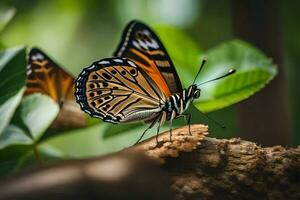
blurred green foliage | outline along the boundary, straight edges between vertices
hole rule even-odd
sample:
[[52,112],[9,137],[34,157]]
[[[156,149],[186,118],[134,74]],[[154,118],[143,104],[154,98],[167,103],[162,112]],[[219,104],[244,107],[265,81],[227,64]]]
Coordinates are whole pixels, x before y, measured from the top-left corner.
[[[213,4],[214,8],[209,10],[203,8],[211,5],[210,1],[184,0],[167,0],[161,1],[157,0],[101,1],[75,1],[65,0],[43,1],[15,1],[3,0],[0,5],[5,5],[5,9],[0,9],[0,46],[3,50],[0,54],[0,77],[2,81],[0,85],[0,149],[0,174],[16,171],[26,166],[36,163],[33,152],[33,148],[38,148],[44,160],[49,161],[57,159],[89,157],[113,152],[134,144],[146,126],[138,124],[130,125],[114,125],[100,122],[94,123],[83,129],[69,130],[41,141],[41,138],[59,111],[58,106],[47,96],[35,94],[22,99],[26,78],[25,47],[7,48],[16,45],[38,46],[60,63],[64,64],[66,70],[76,76],[83,67],[87,66],[93,61],[105,57],[110,57],[120,38],[122,30],[127,22],[134,18],[144,21],[154,28],[162,40],[175,64],[179,75],[184,86],[189,86],[197,71],[204,55],[208,57],[207,65],[201,74],[197,83],[203,82],[226,72],[233,67],[238,69],[238,73],[223,80],[205,85],[202,87],[202,97],[187,111],[193,114],[192,122],[210,124],[212,135],[222,137],[232,137],[238,135],[239,129],[234,107],[224,108],[247,98],[259,90],[275,76],[276,70],[273,64],[262,52],[246,43],[238,40],[233,40],[230,30],[229,9],[226,1],[221,1],[217,4]],[[216,125],[209,121],[198,112],[197,108],[203,111],[214,111],[211,116],[227,125],[227,130],[220,130]],[[155,128],[148,132],[146,138],[156,134]],[[177,120],[175,127],[184,124],[183,120]],[[168,130],[168,125],[161,130]],[[12,18],[16,9],[16,16]]]

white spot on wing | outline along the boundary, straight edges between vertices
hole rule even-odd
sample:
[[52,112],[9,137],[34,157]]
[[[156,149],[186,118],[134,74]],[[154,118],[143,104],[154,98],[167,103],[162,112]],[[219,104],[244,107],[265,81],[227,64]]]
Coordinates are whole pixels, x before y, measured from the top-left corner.
[[31,59],[35,61],[38,60],[43,60],[44,58],[44,56],[42,54],[38,53],[33,55],[32,54]]
[[95,65],[93,65],[88,68],[90,70],[91,70],[95,68]]
[[97,117],[101,119],[103,118],[103,116],[95,114],[92,116]]
[[27,71],[27,75],[29,75],[33,72],[32,71],[31,69]]
[[127,61],[131,66],[136,67],[136,64],[129,60]]
[[110,62],[108,61],[102,61],[98,62],[98,64],[110,64]]
[[123,63],[123,60],[119,59],[113,59],[114,61],[119,63]]

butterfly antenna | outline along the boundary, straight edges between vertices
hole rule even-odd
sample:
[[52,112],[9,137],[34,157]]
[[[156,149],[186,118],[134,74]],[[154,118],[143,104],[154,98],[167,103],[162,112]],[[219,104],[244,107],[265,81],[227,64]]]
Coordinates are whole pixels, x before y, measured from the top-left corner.
[[235,69],[231,69],[227,72],[229,73],[226,73],[226,74],[216,78],[206,81],[197,85],[198,86],[205,84],[209,82],[215,81],[223,78],[235,73],[237,71]]
[[197,73],[192,85],[194,84],[197,78],[205,64],[207,60],[207,59],[205,56],[202,61],[201,65]]

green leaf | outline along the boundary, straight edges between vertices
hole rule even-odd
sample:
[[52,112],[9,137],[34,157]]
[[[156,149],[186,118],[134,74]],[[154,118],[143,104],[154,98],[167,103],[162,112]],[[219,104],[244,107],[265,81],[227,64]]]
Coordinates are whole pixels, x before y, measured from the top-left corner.
[[0,8],[0,32],[3,31],[3,30],[5,27],[11,20],[15,14],[16,11],[15,8],[8,7],[2,6]]
[[40,93],[35,93],[24,98],[21,103],[21,117],[24,123],[28,128],[32,137],[33,137],[36,142],[41,137],[48,127],[49,127],[56,117],[59,111],[59,107],[57,103],[52,100],[51,98],[46,95],[38,94]]
[[[84,129],[74,130],[43,141],[40,145],[42,147],[45,145],[49,145],[54,147],[64,153],[67,158],[83,158],[97,156],[119,151],[125,148],[133,145],[139,138],[147,126],[138,126],[137,128],[124,130],[121,134],[113,135],[115,137],[103,138],[102,134],[111,130],[107,129],[108,123],[101,123],[101,124],[89,127]],[[156,126],[155,128],[148,130],[147,134],[145,135],[144,140],[156,134]],[[162,131],[169,128],[167,127],[161,129]]]
[[187,87],[191,84],[191,77],[195,76],[199,68],[201,55],[202,51],[196,43],[187,35],[182,31],[175,27],[171,26],[156,26],[155,30],[161,39],[175,66],[176,70],[179,75],[183,85]]
[[39,140],[46,130],[51,124],[56,117],[59,111],[58,105],[48,96],[37,93],[25,97],[21,102],[18,109],[9,125],[5,127],[4,131],[0,137],[0,149],[13,145],[31,145],[35,143]]
[[20,91],[21,88],[25,86],[26,76],[26,55],[25,48],[23,47],[15,47],[2,52],[0,52],[0,81],[1,79],[0,86],[0,105],[8,99],[15,95],[16,93]]
[[5,48],[6,47],[2,41],[0,41],[0,51],[3,51]]
[[197,80],[197,84],[224,74],[231,68],[235,68],[237,71],[235,74],[220,80],[206,84],[201,85],[202,95],[194,104],[198,109],[204,112],[209,112],[223,108],[248,98],[256,92],[260,90],[276,75],[277,71],[275,66],[269,58],[260,51],[247,43],[237,40],[228,42],[211,49],[205,53],[208,58],[207,63]]
[[16,95],[7,100],[1,105],[0,106],[0,119],[1,117],[0,124],[0,136],[1,136],[3,131],[8,124],[12,118],[13,114],[14,114],[16,109],[20,102],[24,91],[24,89],[21,89]]
[[129,130],[133,130],[141,127],[142,125],[139,123],[134,123],[132,124],[107,124],[105,129],[104,131],[103,138],[107,138],[118,135],[118,134],[122,134],[129,131]]
[[[32,149],[32,145],[13,145],[1,150],[0,151],[0,177],[6,176],[11,174],[12,173],[22,170],[26,168],[38,165],[40,163],[35,156],[33,151]],[[63,156],[60,151],[54,148],[53,146],[43,145],[43,147],[38,148],[38,150],[43,160],[44,164],[52,163],[55,161],[59,160]]]
[[12,125],[8,125],[3,132],[3,133],[0,137],[0,149],[2,149],[12,145],[27,145],[32,144],[33,140],[21,129],[15,125],[11,124]]
[[18,145],[13,145],[15,146],[10,146],[4,149],[1,149],[0,152],[0,161],[1,159],[0,166],[0,176],[6,176],[13,172],[17,171],[20,166],[21,166],[23,161],[27,159],[28,152],[29,152],[31,147],[30,146]]

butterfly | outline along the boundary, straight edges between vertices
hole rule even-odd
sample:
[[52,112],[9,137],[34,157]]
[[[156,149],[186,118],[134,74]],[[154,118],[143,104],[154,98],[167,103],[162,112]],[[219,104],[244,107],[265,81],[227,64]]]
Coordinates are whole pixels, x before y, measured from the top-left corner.
[[[141,122],[150,123],[150,125],[143,133],[137,142],[138,143],[142,138],[148,129],[152,128],[158,122],[156,142],[158,142],[158,135],[160,127],[167,121],[170,121],[170,141],[172,134],[172,123],[175,118],[182,117],[186,118],[190,125],[191,115],[185,112],[194,99],[200,98],[200,89],[194,83],[206,60],[204,59],[193,84],[186,89],[183,89],[174,65],[161,41],[151,28],[141,22],[134,20],[129,23],[125,29],[120,43],[112,58],[108,58],[102,59],[93,63],[88,67],[83,69],[76,80],[76,86],[75,95],[81,109],[93,117],[99,118],[106,122],[115,123],[130,123]],[[230,70],[224,77],[235,72]],[[221,78],[219,77],[213,80]]]
[[50,127],[53,129],[60,129],[77,128],[84,127],[86,124],[85,117],[78,104],[76,103],[74,95],[75,85],[75,79],[68,73],[51,59],[43,52],[37,48],[32,48],[29,53],[28,57],[27,76],[27,87],[24,95],[29,95],[35,93],[41,93],[49,96],[59,105],[60,109],[59,113],[57,117]]

